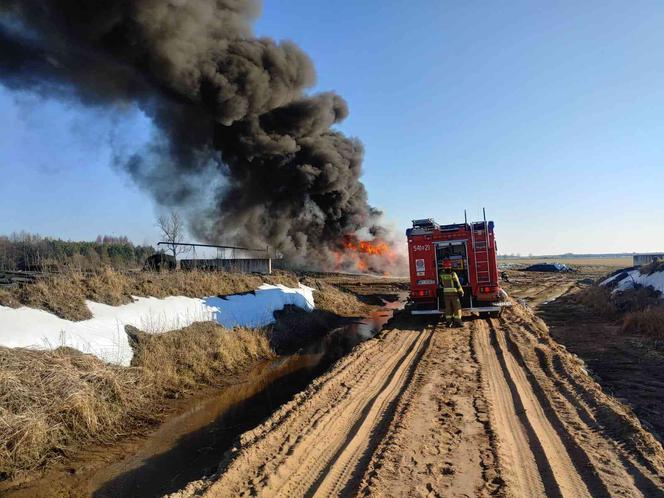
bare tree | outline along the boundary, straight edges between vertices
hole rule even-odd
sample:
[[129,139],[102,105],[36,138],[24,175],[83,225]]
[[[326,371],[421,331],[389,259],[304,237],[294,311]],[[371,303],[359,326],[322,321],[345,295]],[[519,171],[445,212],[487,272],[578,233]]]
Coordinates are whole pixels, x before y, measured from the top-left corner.
[[181,216],[176,211],[172,211],[167,215],[163,215],[158,218],[157,222],[157,226],[161,231],[164,242],[167,242],[167,246],[174,257],[189,250],[184,246],[180,246],[177,244],[183,242],[185,233],[184,222]]

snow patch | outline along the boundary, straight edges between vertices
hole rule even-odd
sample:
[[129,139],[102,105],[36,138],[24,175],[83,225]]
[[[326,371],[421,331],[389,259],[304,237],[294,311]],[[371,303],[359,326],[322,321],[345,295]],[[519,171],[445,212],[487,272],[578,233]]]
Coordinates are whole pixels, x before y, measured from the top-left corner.
[[262,327],[274,322],[274,312],[282,309],[287,305],[293,305],[311,312],[314,308],[313,289],[303,285],[296,289],[280,285],[263,284],[253,294],[235,295],[224,297],[209,297],[204,300],[205,305],[213,310],[214,319],[221,325],[228,328],[239,326],[252,327]]
[[25,307],[14,309],[0,305],[0,345],[8,347],[30,347],[52,349],[61,346],[68,346],[96,356],[111,363],[128,366],[133,356],[124,327],[129,324],[151,334],[176,330],[200,321],[217,321],[220,325],[230,328],[237,326],[261,327],[274,322],[274,311],[281,310],[287,305],[293,305],[309,311],[314,309],[313,289],[302,285],[297,288],[290,288],[280,285],[263,284],[252,293],[224,297],[210,297],[202,299],[174,296],[162,299],[150,297],[134,297],[134,302],[119,306],[111,306],[90,301],[85,302],[93,315],[91,319],[76,322],[60,318],[46,311]]
[[640,285],[646,287],[650,287],[661,292],[664,298],[664,271],[656,272],[649,275],[641,273],[639,267],[613,276],[601,282],[600,286],[606,286],[611,284],[615,284],[615,287],[612,292],[613,293],[630,289],[635,287],[635,285]]

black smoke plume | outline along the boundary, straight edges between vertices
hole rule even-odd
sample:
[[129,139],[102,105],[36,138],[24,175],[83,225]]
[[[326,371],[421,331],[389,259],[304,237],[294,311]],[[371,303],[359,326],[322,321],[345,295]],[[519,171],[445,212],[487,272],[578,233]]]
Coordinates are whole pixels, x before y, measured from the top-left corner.
[[333,93],[309,95],[304,92],[316,82],[313,63],[294,43],[254,37],[250,24],[260,14],[260,2],[249,0],[0,0],[0,81],[7,87],[75,99],[85,104],[108,107],[135,104],[153,120],[161,134],[148,150],[122,160],[123,168],[162,205],[196,207],[190,222],[192,233],[205,240],[275,248],[295,263],[328,267],[343,247],[343,236],[365,230],[367,234],[382,232],[376,223],[380,213],[368,206],[365,188],[360,180],[363,151],[362,144],[332,128],[349,114],[345,100]]

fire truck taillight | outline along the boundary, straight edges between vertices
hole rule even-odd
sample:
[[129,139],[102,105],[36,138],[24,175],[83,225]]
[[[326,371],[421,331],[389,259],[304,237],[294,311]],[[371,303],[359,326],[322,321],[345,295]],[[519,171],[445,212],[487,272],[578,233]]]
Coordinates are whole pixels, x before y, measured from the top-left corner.
[[429,290],[412,290],[411,293],[412,297],[423,297],[431,295]]

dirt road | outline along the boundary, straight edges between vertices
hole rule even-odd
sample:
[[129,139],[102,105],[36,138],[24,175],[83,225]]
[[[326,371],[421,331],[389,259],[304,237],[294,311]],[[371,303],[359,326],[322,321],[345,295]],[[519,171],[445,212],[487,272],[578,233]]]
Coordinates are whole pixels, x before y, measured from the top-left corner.
[[433,323],[417,322],[405,315],[393,321],[389,330],[362,344],[260,426],[242,436],[236,448],[223,457],[218,475],[189,484],[178,496],[357,496],[664,496],[664,451],[660,443],[645,430],[628,408],[602,392],[600,387],[585,373],[579,361],[551,339],[545,324],[524,307],[516,306],[499,319],[467,321],[463,329],[450,330]]

